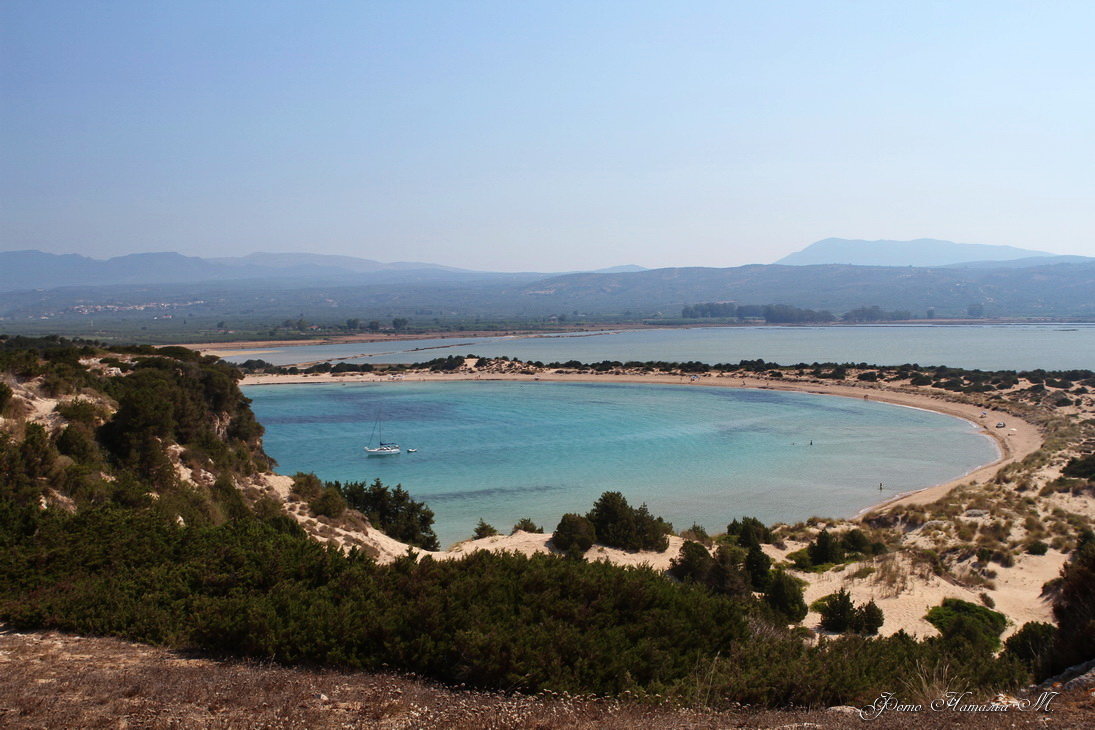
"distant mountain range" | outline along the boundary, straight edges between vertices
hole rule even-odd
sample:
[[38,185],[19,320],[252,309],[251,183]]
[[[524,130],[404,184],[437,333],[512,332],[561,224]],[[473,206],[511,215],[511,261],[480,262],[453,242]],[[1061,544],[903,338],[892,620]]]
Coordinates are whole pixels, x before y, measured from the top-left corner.
[[[138,254],[105,260],[32,251],[0,252],[0,318],[28,321],[63,318],[75,323],[81,316],[150,318],[153,311],[179,311],[192,318],[268,321],[300,316],[313,319],[347,317],[535,317],[579,313],[637,318],[655,316],[678,317],[683,306],[704,302],[777,303],[841,313],[862,306],[907,310],[920,317],[932,309],[938,317],[964,317],[972,304],[987,316],[1095,318],[1095,258],[1046,254],[1020,249],[935,241],[875,242],[826,239],[784,259],[830,258],[842,251],[856,263],[750,265],[730,268],[670,268],[646,270],[636,266],[564,274],[480,272],[415,262],[386,263],[344,256],[263,253],[233,258],[204,259],[172,253]],[[933,266],[910,265],[917,249]],[[870,259],[902,261],[901,265],[867,265]]]
[[1016,260],[1033,259],[1029,265],[1059,262],[1052,259],[1081,257],[1059,257],[1047,252],[1022,249],[1009,246],[958,243],[934,239],[919,239],[907,241],[881,240],[874,241],[836,238],[827,238],[774,262],[786,265],[811,265],[840,264],[870,266],[900,266],[935,267],[976,262],[983,265]]
[[271,269],[294,270],[309,268],[326,272],[336,271],[362,273],[373,273],[379,271],[401,271],[425,269],[465,273],[474,273],[469,270],[421,262],[403,262],[385,263],[374,260],[342,255],[313,254],[309,253],[270,253],[258,252],[241,257],[211,258],[208,262],[238,269],[259,272],[267,271]]
[[[403,262],[387,263],[357,257],[303,253],[254,253],[243,257],[199,258],[172,252],[132,254],[103,260],[72,254],[59,255],[33,250],[0,252],[0,292],[78,286],[106,286],[172,283],[182,284],[239,280],[290,280],[306,285],[356,282],[360,283],[501,279],[523,281],[553,276],[559,273],[526,272],[508,273],[475,271],[421,262]],[[639,266],[621,266],[600,270],[604,273],[643,271]]]

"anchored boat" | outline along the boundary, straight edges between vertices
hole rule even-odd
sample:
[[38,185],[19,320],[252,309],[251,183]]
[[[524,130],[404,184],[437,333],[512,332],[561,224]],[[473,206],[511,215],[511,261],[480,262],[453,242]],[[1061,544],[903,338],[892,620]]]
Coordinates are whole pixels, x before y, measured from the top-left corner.
[[[400,446],[395,443],[383,441],[383,426],[382,419],[378,418],[377,422],[374,425],[373,433],[376,434],[379,430],[379,439],[376,447],[371,447],[367,444],[364,449],[368,457],[375,457],[397,455],[401,453]],[[369,442],[371,445],[373,436],[371,433]]]

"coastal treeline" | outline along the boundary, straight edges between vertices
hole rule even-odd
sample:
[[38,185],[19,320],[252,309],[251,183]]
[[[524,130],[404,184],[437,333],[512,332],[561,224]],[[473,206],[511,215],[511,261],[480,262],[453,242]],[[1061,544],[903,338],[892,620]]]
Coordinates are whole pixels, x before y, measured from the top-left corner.
[[762,320],[770,324],[805,323],[828,323],[838,319],[829,311],[816,311],[784,304],[750,305],[741,305],[731,302],[710,302],[684,306],[681,313],[681,319],[716,319],[736,322]]
[[885,310],[878,306],[860,307],[849,310],[839,317],[827,310],[816,310],[784,304],[753,305],[730,302],[708,302],[683,306],[680,317],[685,320],[700,319],[716,319],[723,322],[750,322],[763,321],[768,324],[807,324],[830,323],[838,321],[851,323],[901,321],[914,319],[910,310]]
[[[862,703],[908,680],[909,667],[948,671],[956,684],[974,690],[998,690],[1026,681],[1032,669],[1015,651],[996,655],[979,636],[957,629],[941,638],[842,636],[807,642],[805,629],[787,626],[806,613],[794,577],[755,558],[772,534],[755,519],[735,521],[709,563],[691,546],[677,556],[672,579],[646,568],[626,568],[554,555],[474,554],[457,561],[405,558],[380,566],[364,551],[329,548],[310,537],[278,502],[245,485],[271,463],[260,447],[262,430],[237,386],[238,369],[184,349],[115,348],[55,340],[0,344],[5,418],[0,435],[0,621],[21,629],[50,628],[287,663],[414,672],[443,681],[493,689],[618,694],[718,705],[736,702],[772,706]],[[297,475],[293,490],[329,514],[356,509],[395,532],[405,529],[424,544],[431,533],[432,515],[400,489],[376,483],[323,483],[312,475]],[[1058,592],[1058,635],[1041,668],[1083,646],[1095,603],[1090,590],[1094,548],[1084,547],[1074,556]],[[670,526],[609,492],[575,526],[623,544],[640,535],[639,547],[663,542]],[[35,423],[25,396],[30,388],[63,394],[54,418]],[[180,478],[181,466],[209,477],[197,481]]]

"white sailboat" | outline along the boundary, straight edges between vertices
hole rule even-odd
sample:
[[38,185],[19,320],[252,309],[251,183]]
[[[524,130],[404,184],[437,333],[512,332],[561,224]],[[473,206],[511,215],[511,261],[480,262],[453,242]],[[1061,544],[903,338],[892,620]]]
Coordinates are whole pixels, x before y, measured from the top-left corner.
[[[397,455],[401,453],[400,446],[395,443],[383,441],[383,426],[382,419],[378,418],[373,430],[374,435],[379,429],[379,439],[376,447],[365,446],[364,449],[368,457],[375,457]],[[369,444],[373,443],[371,433],[369,441]]]

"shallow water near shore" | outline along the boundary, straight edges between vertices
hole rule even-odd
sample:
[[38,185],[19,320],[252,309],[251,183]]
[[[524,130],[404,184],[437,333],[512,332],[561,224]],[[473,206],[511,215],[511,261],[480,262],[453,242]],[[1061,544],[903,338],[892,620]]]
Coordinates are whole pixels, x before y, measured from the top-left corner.
[[[736,517],[749,514],[767,522],[800,520],[813,515],[845,517],[896,494],[948,481],[998,457],[994,443],[967,421],[928,411],[854,399],[800,393],[688,386],[466,381],[445,383],[407,382],[250,386],[245,391],[266,431],[266,451],[278,461],[280,474],[311,470],[325,480],[400,482],[415,498],[427,502],[436,514],[435,529],[443,546],[468,538],[480,517],[506,533],[519,518],[528,516],[550,532],[564,512],[586,512],[604,490],[620,490],[634,504],[644,503],[681,531],[695,522],[715,533]],[[385,438],[418,452],[369,459],[363,450],[381,413]]]

